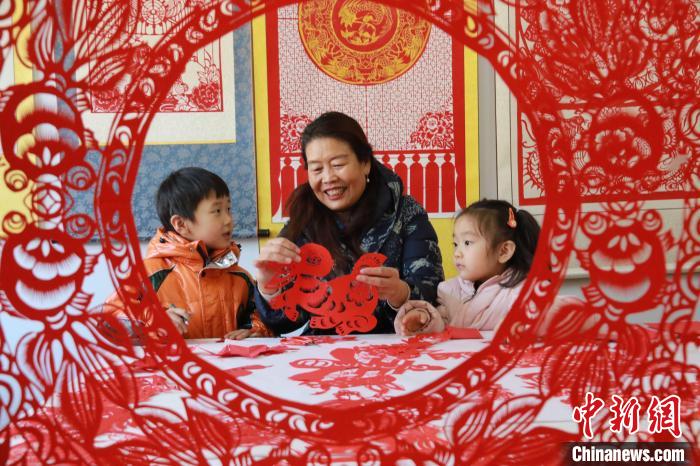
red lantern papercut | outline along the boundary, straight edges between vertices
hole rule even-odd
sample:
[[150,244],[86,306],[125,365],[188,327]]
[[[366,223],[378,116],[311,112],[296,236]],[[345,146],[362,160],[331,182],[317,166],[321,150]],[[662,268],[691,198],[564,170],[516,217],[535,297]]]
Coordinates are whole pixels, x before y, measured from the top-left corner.
[[[34,70],[32,84],[0,84],[1,145],[7,168],[2,183],[14,192],[32,184],[30,218],[11,211],[2,220],[0,327],[0,462],[11,464],[150,464],[155,463],[296,464],[328,463],[339,450],[348,462],[393,464],[406,459],[422,464],[551,464],[558,461],[562,441],[582,440],[584,432],[572,433],[536,423],[554,401],[570,410],[590,393],[597,397],[638,398],[641,406],[676,395],[682,400],[680,436],[698,458],[698,363],[689,357],[698,345],[692,321],[700,296],[700,202],[697,65],[698,5],[690,0],[637,2],[628,0],[562,2],[508,1],[529,23],[522,33],[527,47],[496,26],[494,4],[479,1],[477,12],[464,1],[420,2],[380,1],[418,15],[484,57],[510,89],[527,121],[528,136],[537,143],[522,164],[547,203],[537,255],[519,298],[489,345],[423,389],[391,396],[392,372],[418,353],[438,341],[435,336],[414,345],[334,353],[333,368],[378,364],[386,373],[377,375],[379,397],[362,400],[362,412],[356,411],[356,393],[349,387],[330,407],[280,399],[245,384],[246,369],[223,371],[193,353],[169,324],[150,289],[136,308],[138,294],[147,280],[129,206],[148,126],[195,51],[284,2],[181,1],[193,12],[178,19],[138,67],[131,66],[133,51],[124,47],[141,12],[156,16],[163,4],[114,0],[97,9],[93,0],[70,2],[5,0],[0,8],[0,65],[7,66],[10,53]],[[177,408],[153,407],[151,394],[138,383],[144,373],[131,369],[135,350],[117,322],[88,309],[83,284],[93,265],[85,245],[95,231],[99,232],[103,256],[131,316],[149,313],[142,350],[179,394]],[[348,322],[339,302],[356,310],[377,297],[372,290],[353,286],[349,275],[340,295],[322,281],[307,304],[317,323],[361,331],[371,325],[371,317],[359,311]],[[127,67],[130,75],[106,146],[97,148],[81,117],[85,92],[106,90],[125,77]],[[583,306],[556,320],[550,333],[538,342],[532,330],[543,319],[563,280],[573,251],[590,277]],[[535,393],[523,396],[498,387],[518,367],[540,368]],[[642,204],[640,198],[682,199],[683,223],[673,230],[657,205]],[[660,330],[653,336],[627,322],[626,316],[654,307],[661,313]],[[72,212],[69,190],[95,190],[95,210],[86,214]],[[626,433],[608,431],[609,413],[594,418],[594,439],[604,441],[630,440]],[[415,431],[434,432],[432,421],[443,418],[445,438],[414,444]],[[100,432],[101,418],[117,412],[128,433]],[[78,78],[75,70],[91,61],[99,64],[90,78]],[[582,214],[582,196],[602,203],[596,213]],[[669,432],[637,433],[638,440],[668,440]],[[107,341],[99,330],[106,319],[118,335]],[[93,148],[101,166],[93,172],[85,156]],[[666,274],[669,248],[674,252],[673,273]],[[282,307],[290,318],[294,311],[291,298]],[[264,440],[270,447],[261,452],[252,447]],[[354,383],[341,369],[339,383]],[[107,41],[89,41],[90,30]],[[309,362],[310,372],[320,371],[319,362]],[[14,332],[19,327],[28,329],[20,340]],[[467,355],[434,355],[435,360]],[[588,243],[574,242],[580,232]],[[591,316],[595,328],[584,330]]]

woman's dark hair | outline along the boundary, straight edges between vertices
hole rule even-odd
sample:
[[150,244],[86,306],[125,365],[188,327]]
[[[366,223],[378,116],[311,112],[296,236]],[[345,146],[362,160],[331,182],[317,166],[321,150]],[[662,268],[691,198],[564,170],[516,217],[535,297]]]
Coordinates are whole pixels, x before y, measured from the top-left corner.
[[369,182],[363,194],[350,211],[349,220],[342,230],[338,225],[335,214],[318,200],[308,182],[297,187],[291,195],[287,203],[290,220],[283,232],[283,236],[294,242],[305,233],[310,240],[326,247],[334,259],[339,270],[346,270],[350,264],[341,249],[341,242],[349,246],[351,252],[357,259],[363,252],[360,245],[361,235],[373,224],[375,217],[376,200],[379,192],[380,175],[378,171],[378,163],[374,160],[372,148],[364,132],[358,122],[349,116],[339,112],[327,112],[318,117],[306,127],[301,136],[302,155],[305,167],[307,167],[306,148],[311,141],[320,138],[333,138],[348,144],[356,155],[360,163],[370,162]]
[[[484,199],[474,203],[463,209],[455,216],[455,221],[461,217],[467,215],[475,220],[479,233],[489,241],[490,248],[494,250],[502,243],[509,240],[515,242],[515,252],[505,265],[513,271],[511,277],[501,285],[505,287],[514,287],[525,279],[531,268],[540,232],[540,226],[532,215],[524,210],[518,210],[511,204],[505,201]],[[511,208],[513,213],[516,224],[515,228],[509,226]]]
[[204,199],[214,194],[217,198],[230,196],[228,188],[224,180],[217,175],[205,169],[198,167],[185,167],[170,173],[161,183],[156,194],[156,207],[159,218],[166,231],[175,231],[169,219],[174,215],[179,215],[190,220],[195,220],[194,216],[198,205]]

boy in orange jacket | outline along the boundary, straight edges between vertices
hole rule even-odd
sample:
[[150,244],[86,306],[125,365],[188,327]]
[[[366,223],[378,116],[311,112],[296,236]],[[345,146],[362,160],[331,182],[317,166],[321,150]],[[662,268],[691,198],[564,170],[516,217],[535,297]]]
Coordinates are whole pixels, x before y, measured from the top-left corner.
[[[234,223],[230,208],[230,194],[226,183],[217,175],[201,168],[189,167],[172,172],[161,184],[156,195],[157,212],[162,224],[149,243],[144,263],[152,285],[176,328],[186,338],[217,338],[240,339],[253,336],[271,336],[254,309],[253,282],[247,271],[238,265],[240,250],[231,240]],[[132,334],[138,334],[124,315],[119,295],[115,292],[106,302],[106,309],[116,314]]]

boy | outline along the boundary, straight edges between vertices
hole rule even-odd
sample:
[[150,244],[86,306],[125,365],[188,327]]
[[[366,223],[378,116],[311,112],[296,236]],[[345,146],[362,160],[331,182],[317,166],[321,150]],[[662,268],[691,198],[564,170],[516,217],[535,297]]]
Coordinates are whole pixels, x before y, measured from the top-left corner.
[[[218,176],[202,168],[188,167],[173,172],[161,183],[156,196],[157,213],[162,224],[149,244],[144,262],[152,285],[176,328],[186,338],[219,338],[240,339],[252,336],[271,336],[254,311],[253,283],[247,271],[238,265],[239,249],[231,240],[234,223],[230,209],[230,194],[226,183]],[[118,308],[115,312],[129,328],[129,323],[123,316],[118,295],[114,293],[107,301],[107,306]]]

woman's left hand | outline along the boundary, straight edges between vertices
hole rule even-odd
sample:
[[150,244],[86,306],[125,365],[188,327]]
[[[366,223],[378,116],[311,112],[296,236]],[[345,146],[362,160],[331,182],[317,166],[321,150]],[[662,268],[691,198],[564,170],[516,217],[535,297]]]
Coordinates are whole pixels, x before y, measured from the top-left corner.
[[357,278],[358,281],[377,287],[380,299],[386,300],[392,307],[397,308],[404,304],[410,298],[410,288],[408,284],[400,278],[398,269],[390,267],[369,267],[361,270]]

